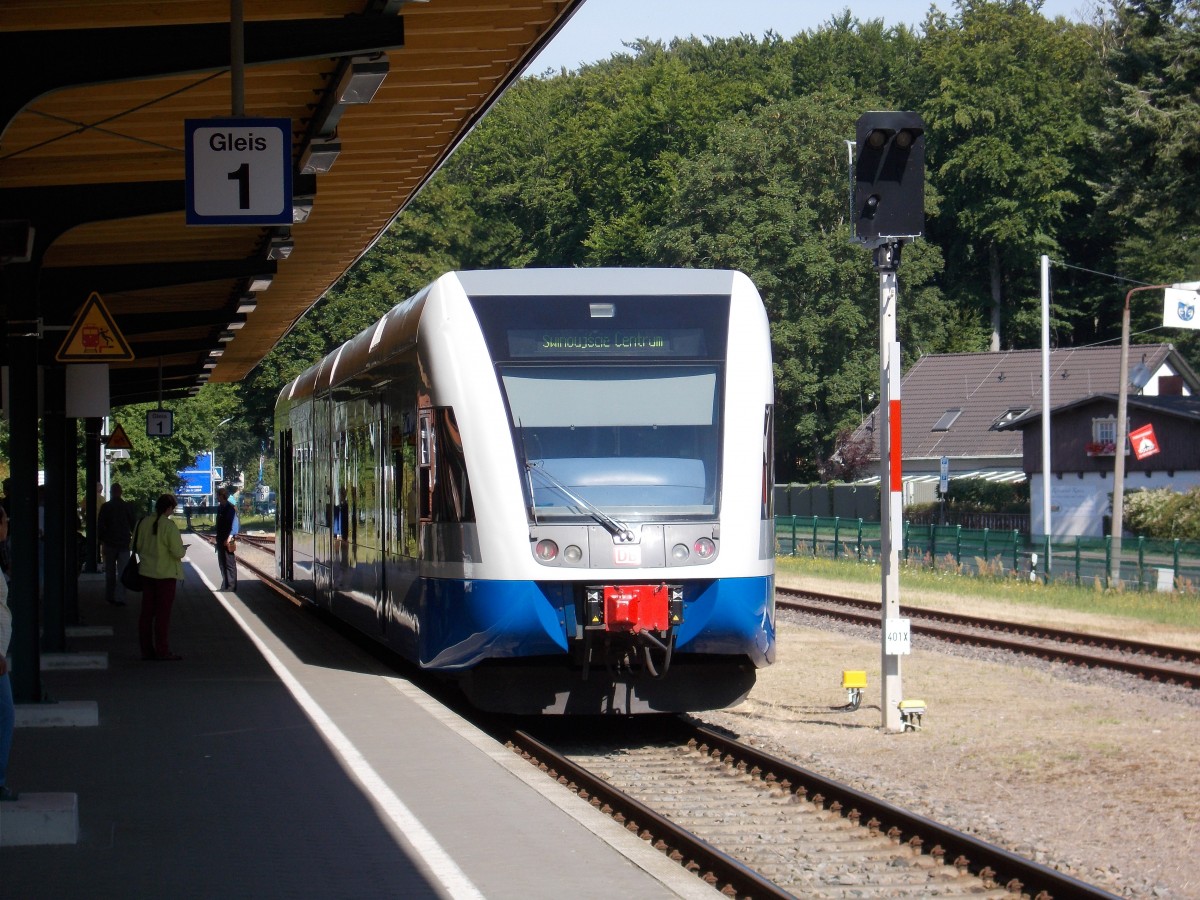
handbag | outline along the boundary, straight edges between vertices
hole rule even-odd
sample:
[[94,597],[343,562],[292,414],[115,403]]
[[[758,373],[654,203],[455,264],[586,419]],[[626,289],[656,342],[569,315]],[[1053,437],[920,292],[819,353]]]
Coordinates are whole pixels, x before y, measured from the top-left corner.
[[121,572],[120,579],[123,586],[130,591],[139,592],[143,591],[143,579],[140,573],[139,561],[136,550],[136,535],[141,523],[140,519],[134,531],[133,546],[129,559]]

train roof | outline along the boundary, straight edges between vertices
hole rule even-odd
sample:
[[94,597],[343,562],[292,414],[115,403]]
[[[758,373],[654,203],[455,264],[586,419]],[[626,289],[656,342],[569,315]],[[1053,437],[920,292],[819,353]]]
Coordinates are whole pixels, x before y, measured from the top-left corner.
[[737,272],[730,270],[712,270],[657,268],[544,268],[534,269],[481,270],[453,272],[443,277],[455,277],[469,296],[606,295],[667,295],[722,294],[730,292]]
[[[689,296],[730,294],[738,277],[751,284],[745,274],[732,270],[710,270],[671,268],[531,268],[527,269],[471,270],[449,272],[390,310],[379,320],[307,369],[280,391],[279,400],[299,399],[328,388],[370,368],[400,348],[415,341],[417,327],[425,301],[431,291],[450,282],[457,282],[468,297],[509,296]],[[372,352],[378,347],[386,348],[376,361],[372,359]]]

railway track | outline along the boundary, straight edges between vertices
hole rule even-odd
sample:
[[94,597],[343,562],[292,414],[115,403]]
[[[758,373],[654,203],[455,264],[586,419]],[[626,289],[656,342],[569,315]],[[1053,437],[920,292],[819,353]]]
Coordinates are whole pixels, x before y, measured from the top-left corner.
[[[1112,897],[1104,891],[748,746],[704,726],[680,718],[653,727],[663,732],[646,739],[610,738],[544,737],[516,729],[505,737],[506,744],[568,788],[728,896],[743,898],[810,897],[814,898],[1029,897],[1041,900]],[[555,732],[555,726],[538,726],[539,731]]]
[[[602,737],[581,735],[578,724],[538,723],[535,730],[513,729],[510,721],[457,710],[543,771],[727,896],[746,898],[811,897],[815,898],[1028,897],[1040,900],[1112,897],[1102,890],[741,743],[720,732],[681,717],[662,718],[652,724],[607,722]],[[239,562],[286,597],[286,589],[275,584],[266,556],[239,553]],[[274,551],[270,537],[242,536],[248,546],[267,554]]]
[[[993,648],[1074,666],[1122,671],[1153,682],[1200,689],[1200,651],[1129,640],[1121,637],[1073,632],[1041,626],[968,616],[902,605],[901,615],[910,619],[912,632],[956,644]],[[866,626],[880,627],[879,602],[808,591],[776,588],[777,607]],[[274,537],[270,535],[243,535],[238,537],[258,550],[274,554]],[[238,562],[253,568],[243,554]],[[271,578],[273,573],[260,571],[261,575]]]
[[[957,644],[995,648],[1074,666],[1122,671],[1150,681],[1200,689],[1200,652],[1179,648],[1133,641],[1117,637],[1080,633],[1004,621],[966,616],[902,605],[901,615],[910,619],[912,632]],[[776,588],[777,607],[856,624],[880,627],[880,603],[807,591]]]

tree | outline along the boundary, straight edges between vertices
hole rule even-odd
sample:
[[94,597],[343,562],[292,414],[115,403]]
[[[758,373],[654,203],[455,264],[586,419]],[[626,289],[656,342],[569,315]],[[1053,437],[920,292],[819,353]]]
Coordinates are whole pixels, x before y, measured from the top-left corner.
[[[677,173],[679,188],[658,239],[672,264],[741,270],[751,277],[764,297],[771,323],[776,376],[778,475],[783,480],[811,479],[833,451],[836,433],[856,424],[863,395],[878,391],[878,280],[867,253],[849,242],[846,162],[839,152],[847,134],[853,134],[859,105],[852,96],[824,93],[772,104],[715,126],[710,146]],[[906,263],[906,284],[929,304],[936,305],[937,291],[924,289],[924,283],[938,267],[937,249],[919,244],[909,249],[912,265]],[[924,337],[932,349],[943,343],[935,329]],[[953,320],[943,308],[940,320]]]
[[[1068,210],[1081,199],[1073,184],[1072,165],[1077,150],[1088,142],[1088,65],[1092,55],[1084,38],[1086,30],[1061,19],[1051,22],[1040,15],[1040,3],[1021,0],[958,0],[954,17],[935,11],[927,17],[920,61],[928,79],[928,96],[920,108],[927,125],[927,148],[931,177],[944,199],[942,214],[931,223],[931,236],[943,244],[952,271],[963,273],[949,280],[948,289],[966,298],[988,296],[991,310],[991,349],[999,350],[1005,331],[1002,311],[1020,299],[1022,281],[1031,286],[1039,253],[1056,254]],[[1030,299],[1037,293],[1026,287]]]
[[[1114,5],[1115,16],[1110,22],[1112,48],[1105,60],[1111,79],[1096,137],[1101,165],[1095,184],[1099,199],[1096,226],[1112,238],[1118,272],[1140,282],[1163,283],[1193,280],[1200,271],[1200,111],[1196,86],[1200,83],[1200,6],[1193,0],[1142,0]],[[1194,364],[1200,363],[1200,333],[1172,335]],[[1158,323],[1160,310],[1141,303],[1134,311],[1138,331]]]
[[[233,480],[236,473],[242,471],[258,446],[256,432],[241,414],[242,403],[237,385],[206,385],[195,397],[166,404],[173,412],[173,434],[168,437],[151,437],[146,434],[146,411],[157,408],[157,404],[132,404],[113,410],[113,419],[123,427],[132,445],[129,458],[112,462],[112,480],[121,483],[125,499],[141,510],[150,510],[159,494],[176,492],[181,486],[177,473],[193,464],[196,457],[219,446],[224,461],[226,480]],[[227,417],[232,420],[218,432],[216,426]]]

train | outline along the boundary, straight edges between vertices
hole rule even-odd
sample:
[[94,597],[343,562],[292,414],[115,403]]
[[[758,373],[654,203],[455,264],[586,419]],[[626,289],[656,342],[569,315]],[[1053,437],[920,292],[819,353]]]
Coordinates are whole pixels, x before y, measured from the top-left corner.
[[483,710],[520,715],[627,715],[725,708],[741,702],[775,654],[773,483],[773,382],[769,325],[759,293],[747,275],[734,271],[654,268],[550,268],[452,272],[442,276],[294,379],[278,394],[274,427],[279,477],[276,544],[277,575],[309,603],[342,619],[420,667],[454,679],[471,704]]

